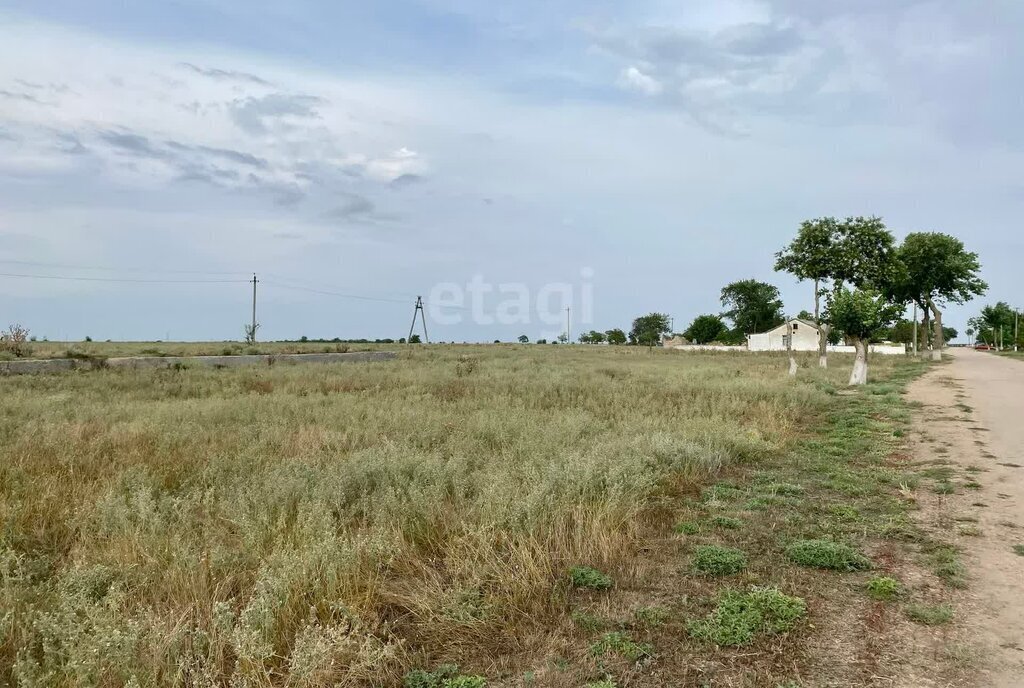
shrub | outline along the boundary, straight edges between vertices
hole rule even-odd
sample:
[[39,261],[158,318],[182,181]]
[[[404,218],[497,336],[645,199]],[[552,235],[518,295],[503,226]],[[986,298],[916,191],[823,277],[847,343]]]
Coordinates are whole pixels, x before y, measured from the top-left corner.
[[933,606],[920,604],[911,604],[906,609],[906,615],[913,621],[926,625],[940,625],[949,622],[953,617],[953,611],[951,607],[947,605],[937,605]]
[[746,556],[741,550],[709,545],[698,547],[695,551],[692,561],[693,568],[701,573],[718,576],[735,574],[743,570],[747,564]]
[[653,647],[646,643],[637,643],[624,633],[619,631],[605,633],[596,643],[591,646],[590,651],[593,656],[598,657],[605,655],[611,652],[618,654],[631,661],[635,662],[653,654]]
[[883,576],[873,578],[867,583],[866,587],[869,595],[876,600],[887,601],[897,598],[902,593],[902,588],[899,582],[894,578]]
[[699,523],[692,521],[685,522],[681,522],[675,526],[675,532],[680,534],[693,535],[699,533],[701,529]]
[[795,542],[788,547],[786,553],[791,560],[801,565],[810,567],[848,572],[868,569],[872,568],[872,562],[857,550],[846,545],[828,540],[801,540]]
[[611,680],[605,680],[598,681],[586,684],[583,688],[617,688],[617,685]]
[[575,566],[570,571],[570,579],[574,587],[598,590],[605,590],[613,587],[613,581],[611,577],[591,567],[585,566]]
[[15,357],[24,357],[30,355],[31,351],[31,347],[27,343],[29,339],[29,330],[17,324],[11,324],[6,332],[0,332],[0,352],[6,352]]
[[716,608],[703,620],[691,622],[688,630],[692,637],[724,646],[736,646],[750,644],[759,633],[772,635],[789,631],[806,612],[806,604],[802,599],[785,595],[774,588],[753,587],[748,591],[726,590],[719,597]]
[[1016,554],[1020,556],[1024,556],[1024,545],[1020,544],[1018,544],[1013,546],[1013,550]]

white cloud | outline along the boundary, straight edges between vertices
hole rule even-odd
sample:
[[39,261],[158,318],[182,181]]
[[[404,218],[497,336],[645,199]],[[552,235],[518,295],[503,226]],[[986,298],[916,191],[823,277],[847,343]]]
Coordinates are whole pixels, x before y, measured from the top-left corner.
[[661,94],[664,90],[662,84],[655,78],[643,72],[635,66],[631,66],[621,72],[619,83],[625,87],[638,91],[649,96],[655,96]]

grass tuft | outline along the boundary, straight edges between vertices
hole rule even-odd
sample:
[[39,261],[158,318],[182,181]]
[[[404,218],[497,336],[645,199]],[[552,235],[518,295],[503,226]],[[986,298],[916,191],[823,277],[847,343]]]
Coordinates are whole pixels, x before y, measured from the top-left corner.
[[896,579],[885,576],[880,576],[870,579],[866,585],[869,596],[874,599],[882,601],[890,601],[899,597],[902,593],[902,586]]
[[736,518],[724,516],[716,516],[710,519],[710,524],[715,527],[726,529],[736,530],[742,528],[743,524],[742,520]]
[[653,646],[647,643],[638,643],[634,641],[626,634],[620,631],[614,631],[605,634],[595,643],[591,646],[590,651],[593,656],[600,657],[610,653],[617,654],[631,661],[636,662],[653,654]]
[[912,604],[907,606],[905,611],[908,618],[915,622],[925,625],[939,625],[947,623],[952,620],[954,614],[952,608],[947,605],[934,605]]
[[786,632],[792,629],[798,620],[806,614],[806,604],[802,599],[785,595],[776,589],[755,587],[747,591],[727,590],[720,595],[715,609],[704,619],[690,623],[688,629],[691,637],[723,646],[737,646],[750,644],[759,634],[773,635]]
[[827,540],[800,540],[790,545],[785,552],[792,561],[804,566],[848,572],[871,569],[872,565],[871,561],[857,550],[847,545]]
[[692,560],[692,565],[695,570],[706,575],[719,576],[731,575],[739,572],[746,568],[747,562],[746,555],[740,550],[712,545],[706,545],[696,548]]
[[574,587],[587,589],[600,590],[606,590],[611,588],[614,583],[611,577],[594,568],[586,566],[574,566],[569,573],[571,582]]

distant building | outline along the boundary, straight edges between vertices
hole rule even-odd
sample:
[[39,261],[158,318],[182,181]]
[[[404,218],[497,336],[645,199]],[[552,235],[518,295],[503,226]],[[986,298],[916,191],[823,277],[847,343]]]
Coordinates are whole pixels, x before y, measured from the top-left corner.
[[749,351],[784,351],[789,349],[789,337],[792,332],[792,351],[818,351],[819,331],[813,322],[801,319],[794,318],[769,331],[748,336],[747,345]]
[[679,346],[687,346],[691,344],[686,338],[680,335],[674,335],[670,337],[663,335],[661,345],[666,348],[671,348]]
[[[785,351],[789,349],[788,338],[792,332],[792,350],[798,352],[817,352],[819,343],[819,330],[812,321],[794,318],[767,332],[749,335],[747,341],[747,350],[752,352],[775,351]],[[903,344],[882,343],[869,345],[869,352],[890,355],[898,355],[906,353],[906,348]],[[833,353],[854,353],[854,347],[847,345],[827,345],[827,351]]]

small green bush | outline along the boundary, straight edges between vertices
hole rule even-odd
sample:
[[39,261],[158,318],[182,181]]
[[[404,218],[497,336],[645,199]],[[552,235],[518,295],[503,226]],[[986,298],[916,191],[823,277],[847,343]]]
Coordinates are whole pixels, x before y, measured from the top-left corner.
[[584,688],[617,688],[617,685],[611,680],[601,680],[601,681],[589,683],[584,686]]
[[585,566],[575,566],[570,571],[570,577],[573,587],[598,590],[605,590],[613,587],[613,579],[609,576],[591,567]]
[[804,566],[848,572],[868,569],[872,568],[872,562],[866,557],[855,549],[846,545],[828,540],[801,540],[795,542],[788,547],[786,551],[787,556],[794,562]]
[[1018,544],[1013,546],[1013,550],[1016,554],[1020,556],[1024,556],[1024,544]]
[[676,533],[690,535],[696,534],[700,532],[701,528],[699,523],[692,521],[685,521],[687,522],[682,522],[676,525],[674,529]]
[[744,523],[740,519],[723,516],[716,516],[711,519],[710,522],[715,527],[726,529],[740,529]]
[[747,561],[745,554],[739,550],[711,545],[696,547],[692,561],[692,565],[695,570],[708,575],[720,576],[738,573],[746,567]]
[[866,586],[869,595],[876,600],[887,601],[897,598],[902,593],[902,587],[896,579],[884,576],[872,578]]
[[653,654],[653,647],[649,644],[636,642],[623,632],[615,631],[604,634],[596,643],[591,646],[590,651],[593,656],[598,657],[611,653],[616,653],[631,661],[638,661]]
[[913,621],[926,625],[939,625],[947,623],[953,618],[953,611],[951,607],[947,605],[937,605],[933,606],[920,604],[911,604],[906,609],[906,615]]
[[716,608],[704,619],[690,623],[688,629],[691,637],[724,646],[737,646],[749,644],[759,634],[776,634],[789,631],[806,612],[806,604],[802,599],[785,595],[774,588],[753,587],[748,591],[726,590],[719,597]]

